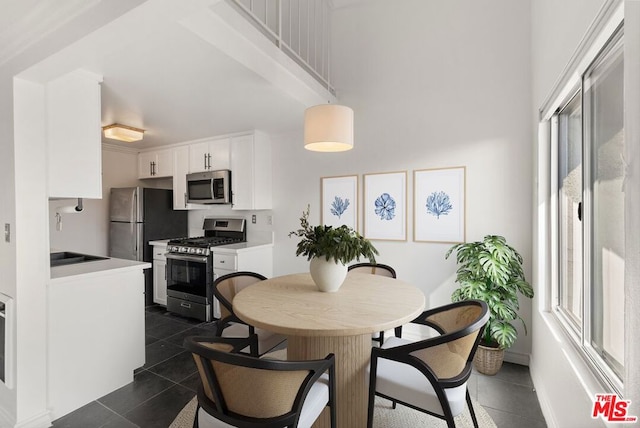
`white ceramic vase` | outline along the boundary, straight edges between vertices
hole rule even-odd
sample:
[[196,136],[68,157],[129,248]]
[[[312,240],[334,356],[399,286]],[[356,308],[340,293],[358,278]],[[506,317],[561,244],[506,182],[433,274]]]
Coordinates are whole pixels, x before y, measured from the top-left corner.
[[315,257],[310,262],[310,273],[313,280],[320,291],[325,292],[334,292],[338,290],[345,280],[347,273],[347,266],[340,262],[336,263],[333,259],[328,260],[324,257]]

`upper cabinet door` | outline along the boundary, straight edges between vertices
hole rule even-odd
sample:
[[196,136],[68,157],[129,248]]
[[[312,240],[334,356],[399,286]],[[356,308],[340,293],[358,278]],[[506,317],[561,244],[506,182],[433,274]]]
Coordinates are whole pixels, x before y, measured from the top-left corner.
[[153,172],[157,157],[155,152],[142,152],[138,154],[138,178],[142,179],[147,178],[153,177]]
[[142,152],[138,154],[138,178],[142,179],[149,178],[164,178],[173,176],[173,149],[166,149],[164,150]]
[[188,171],[189,153],[189,147],[185,146],[181,146],[174,149],[174,163],[173,186],[173,206],[174,210],[184,210],[189,208],[186,201],[186,175]]
[[251,134],[231,138],[231,174],[233,210],[272,209],[272,187],[271,144],[268,136],[262,132],[256,131]]
[[189,173],[207,171],[209,163],[209,142],[199,143],[189,145]]
[[102,76],[83,70],[76,70],[48,83],[46,87],[47,119],[47,139],[49,163],[49,197],[66,198],[87,198],[102,199],[101,124],[101,88]]
[[154,170],[154,177],[169,177],[173,176],[173,171],[174,167],[173,162],[173,149],[166,149],[164,150],[160,150],[156,152],[157,155],[156,166]]
[[219,170],[230,169],[230,139],[221,139],[210,142],[209,147],[209,152],[211,156],[210,161],[210,170]]
[[230,140],[226,138],[221,139],[211,140],[203,142],[189,145],[189,172],[200,172],[213,170],[230,169]]

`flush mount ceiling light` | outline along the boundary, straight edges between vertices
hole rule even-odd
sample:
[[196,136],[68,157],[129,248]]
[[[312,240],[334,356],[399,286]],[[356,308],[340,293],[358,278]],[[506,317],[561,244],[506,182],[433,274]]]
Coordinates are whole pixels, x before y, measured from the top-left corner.
[[352,109],[346,106],[329,104],[324,104],[311,107],[305,110],[304,123],[304,142],[305,148],[312,151],[331,152],[337,152],[349,150],[353,148],[353,130],[354,114]]
[[126,142],[133,142],[138,141],[143,139],[144,130],[137,128],[123,125],[119,124],[111,124],[113,125],[104,126],[103,130],[105,138],[113,139]]

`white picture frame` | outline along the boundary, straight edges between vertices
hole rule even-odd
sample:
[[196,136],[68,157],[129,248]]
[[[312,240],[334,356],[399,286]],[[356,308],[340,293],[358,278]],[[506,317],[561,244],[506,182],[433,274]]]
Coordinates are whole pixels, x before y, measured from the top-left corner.
[[329,226],[338,227],[342,225],[346,225],[358,231],[358,175],[349,175],[343,176],[321,177],[321,224]]
[[364,237],[373,240],[407,241],[407,171],[364,174]]
[[465,242],[466,236],[465,224],[466,200],[465,196],[466,184],[466,167],[461,166],[457,167],[414,170],[414,241],[421,242],[460,243]]

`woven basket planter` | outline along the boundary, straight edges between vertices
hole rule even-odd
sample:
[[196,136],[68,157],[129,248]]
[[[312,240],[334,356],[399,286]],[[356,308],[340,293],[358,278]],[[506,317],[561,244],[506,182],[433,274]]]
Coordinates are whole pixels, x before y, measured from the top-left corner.
[[504,355],[504,351],[503,349],[488,347],[481,345],[479,345],[473,360],[474,366],[477,371],[483,374],[490,375],[495,375],[500,369],[503,363]]

